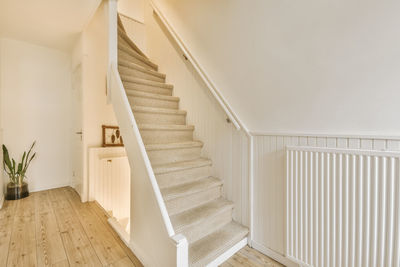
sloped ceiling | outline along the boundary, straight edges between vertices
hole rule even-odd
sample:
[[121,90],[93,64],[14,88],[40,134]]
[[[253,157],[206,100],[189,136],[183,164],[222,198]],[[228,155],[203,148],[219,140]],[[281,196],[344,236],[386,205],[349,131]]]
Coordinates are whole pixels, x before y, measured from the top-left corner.
[[65,50],[69,50],[77,37],[89,21],[102,0],[0,0],[0,37],[20,40],[58,49]]

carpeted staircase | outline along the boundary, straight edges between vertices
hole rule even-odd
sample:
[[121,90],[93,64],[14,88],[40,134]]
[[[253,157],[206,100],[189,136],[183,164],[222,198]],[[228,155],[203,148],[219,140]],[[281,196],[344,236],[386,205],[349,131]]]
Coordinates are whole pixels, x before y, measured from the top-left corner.
[[166,75],[157,72],[158,67],[145,56],[129,38],[126,34],[119,20],[118,55],[119,72],[136,120],[172,223],[176,233],[182,233],[187,239],[189,243],[189,266],[204,266],[211,262],[247,236],[248,229],[232,220],[233,203],[223,198],[221,192],[223,184],[218,178],[210,176],[211,160],[200,157],[203,142],[193,140],[194,126],[186,124],[186,111],[179,109],[179,98],[172,96],[173,86],[165,83]]

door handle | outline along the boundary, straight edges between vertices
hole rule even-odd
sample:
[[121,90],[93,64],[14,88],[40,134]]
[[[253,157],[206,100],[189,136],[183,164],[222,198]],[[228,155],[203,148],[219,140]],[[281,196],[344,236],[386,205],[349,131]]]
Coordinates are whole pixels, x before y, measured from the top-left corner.
[[76,134],[83,134],[83,132],[81,130],[80,132],[76,132]]

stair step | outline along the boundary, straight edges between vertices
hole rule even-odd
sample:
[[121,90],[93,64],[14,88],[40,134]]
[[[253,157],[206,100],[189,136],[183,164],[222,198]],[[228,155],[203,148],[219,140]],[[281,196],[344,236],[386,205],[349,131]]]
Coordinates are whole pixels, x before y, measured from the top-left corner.
[[173,163],[176,162],[183,162],[200,158],[201,150],[203,146],[203,143],[199,141],[193,141],[189,142],[172,143],[164,144],[154,144],[146,146],[147,153],[152,164],[152,165]]
[[170,125],[164,124],[166,125],[158,124],[138,124],[139,129],[144,143],[147,144],[154,144],[173,143],[189,141],[193,141],[193,136],[194,126],[190,125]]
[[136,59],[138,58],[132,56],[128,53],[122,50],[118,50],[118,61],[123,60],[129,61],[137,64],[147,69],[156,71],[157,69],[154,68],[148,65],[139,59]]
[[153,168],[158,184],[161,189],[167,187],[175,186],[186,183],[193,182],[202,178],[209,177],[211,172],[211,168],[212,162],[208,159],[201,158],[189,161],[164,164],[157,165],[153,164]]
[[176,233],[182,233],[187,239],[189,243],[193,243],[229,223],[232,219],[233,202],[220,198],[205,204],[172,216],[171,219],[174,229]]
[[158,94],[163,95],[172,96],[172,94],[173,86],[168,84],[137,78],[132,77],[124,75],[121,75],[121,79],[123,83],[125,90],[135,90],[154,94]]
[[248,229],[237,223],[232,221],[232,222],[228,224],[214,232],[210,234],[190,245],[189,250],[189,263],[191,267],[204,266],[213,261],[240,241],[248,235]]
[[148,86],[164,88],[173,90],[173,85],[160,82],[151,81],[144,79],[135,77],[131,77],[126,75],[121,75],[121,80],[124,82],[128,82],[143,85],[148,85]]
[[120,35],[118,35],[118,43],[121,43],[129,47],[131,45]]
[[127,90],[126,92],[131,105],[145,106],[152,107],[160,108],[177,109],[179,108],[179,97],[160,95],[161,94],[156,94],[148,93],[140,91],[132,90]]
[[[127,61],[134,61],[134,62],[139,64],[143,66],[154,70],[158,70],[158,66],[147,58],[141,55],[137,52],[131,47],[119,42],[118,45],[118,53],[121,54],[121,59],[125,58],[129,58],[131,59]],[[142,64],[139,63],[144,63]]]
[[196,181],[176,186],[163,188],[161,190],[168,212],[170,216],[198,206],[215,199],[219,198],[221,195],[221,191],[222,183],[219,179],[212,177],[208,177]]
[[140,78],[164,83],[165,81],[166,76],[164,74],[153,71],[134,63],[124,60],[119,60],[118,63],[119,74],[127,75]]
[[135,118],[138,123],[151,124],[163,124],[184,125],[186,122],[186,111],[182,110],[170,109],[166,109],[150,107],[138,106],[133,106],[132,109],[135,115]]
[[146,58],[148,57],[136,46],[136,45],[129,37],[126,33],[122,24],[122,21],[120,27],[118,27],[118,37],[124,39],[127,44],[136,52],[140,55]]

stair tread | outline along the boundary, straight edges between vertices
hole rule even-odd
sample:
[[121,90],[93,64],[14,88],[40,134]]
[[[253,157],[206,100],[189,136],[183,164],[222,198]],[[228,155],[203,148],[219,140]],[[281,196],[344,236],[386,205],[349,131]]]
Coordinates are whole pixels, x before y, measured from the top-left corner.
[[212,233],[197,241],[190,245],[189,250],[189,260],[190,266],[204,266],[212,261],[229,249],[237,243],[247,236],[248,232],[247,228],[233,221],[232,222]]
[[172,109],[162,108],[143,106],[133,105],[135,106],[132,106],[132,110],[135,112],[149,113],[164,114],[187,115],[186,114],[188,113],[184,110]]
[[121,52],[121,51],[126,53],[136,58],[144,63],[150,67],[157,69],[158,67],[159,66],[148,59],[148,58],[140,54],[131,47],[120,42],[118,42],[118,51]]
[[[156,71],[158,70],[158,66],[150,62],[152,61],[144,60],[144,59],[137,56],[134,56],[133,52],[129,52],[126,50],[118,49],[118,55],[117,53],[118,58],[118,62],[120,60],[125,60],[134,62],[148,69],[150,69]],[[138,61],[140,62],[137,62]]]
[[155,174],[160,174],[189,169],[193,168],[197,168],[205,166],[208,166],[212,164],[212,161],[208,159],[204,158],[201,158],[196,160],[181,162],[170,163],[166,164],[154,165],[153,168]]
[[138,124],[138,128],[141,130],[186,130],[190,131],[194,130],[194,126],[192,125],[187,125],[169,124]]
[[155,99],[179,102],[180,98],[179,97],[163,95],[150,93],[140,91],[131,89],[125,89],[126,92],[128,96],[139,97]]
[[233,202],[227,200],[223,198],[218,199],[199,206],[171,216],[171,221],[173,225],[174,229],[176,233],[181,233],[187,229],[196,225],[203,223],[209,219],[220,214],[225,211],[233,208]]
[[146,151],[161,150],[175,149],[182,148],[202,147],[204,142],[198,141],[188,141],[186,142],[169,143],[161,144],[150,144],[146,145]]
[[153,81],[151,80],[134,77],[129,76],[127,75],[123,75],[123,74],[119,76],[121,76],[121,80],[124,82],[136,83],[139,84],[146,85],[163,88],[172,89],[173,89],[173,85],[160,82]]
[[171,200],[172,199],[189,195],[206,190],[207,189],[216,187],[222,185],[222,181],[214,177],[206,177],[196,181],[179,185],[176,186],[168,187],[161,189],[161,192],[165,201]]
[[125,67],[130,69],[134,69],[148,74],[156,76],[161,78],[165,78],[166,76],[166,75],[157,71],[151,70],[144,67],[140,65],[130,61],[124,59],[120,59],[119,61],[118,59],[118,66],[121,67]]

